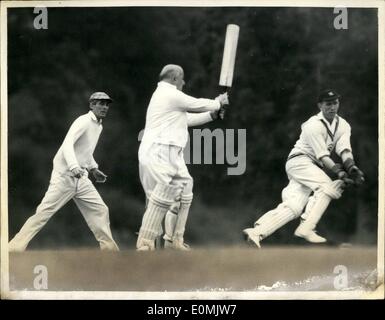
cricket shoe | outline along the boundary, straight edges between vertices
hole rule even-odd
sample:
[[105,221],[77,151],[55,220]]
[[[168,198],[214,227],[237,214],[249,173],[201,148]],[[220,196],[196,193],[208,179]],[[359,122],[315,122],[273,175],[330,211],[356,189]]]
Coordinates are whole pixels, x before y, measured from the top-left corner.
[[256,228],[248,228],[243,230],[244,235],[246,236],[246,240],[250,242],[252,242],[259,248],[261,248],[260,241],[262,240],[262,236],[261,235],[257,230]]
[[309,230],[304,228],[300,225],[295,231],[294,235],[298,237],[302,238],[312,243],[323,243],[327,242],[326,238],[323,237],[318,235],[314,230]]
[[156,238],[154,242],[155,250],[161,250],[162,248],[162,236],[160,235],[157,237]]
[[21,246],[14,240],[14,239],[10,241],[8,245],[8,252],[23,252],[25,251],[25,247]]
[[8,252],[12,253],[19,252],[24,252],[25,250],[20,248],[12,247],[10,246],[8,250]]
[[164,248],[167,249],[177,250],[184,251],[189,251],[191,250],[190,246],[182,241],[175,241],[165,240],[164,243]]
[[142,239],[138,242],[136,251],[153,251],[155,250],[155,246],[154,241],[149,240],[145,239]]

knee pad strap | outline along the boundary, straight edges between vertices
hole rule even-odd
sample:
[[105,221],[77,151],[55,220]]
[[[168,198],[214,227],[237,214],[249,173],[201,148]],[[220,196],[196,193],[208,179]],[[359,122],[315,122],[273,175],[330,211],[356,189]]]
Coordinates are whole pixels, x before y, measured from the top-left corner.
[[326,184],[323,185],[320,191],[327,195],[328,196],[332,199],[339,199],[342,195],[343,190],[342,189],[343,181],[341,180],[335,180],[330,183]]
[[186,194],[188,195],[182,194],[181,199],[181,203],[184,204],[191,204],[193,198],[193,194],[192,193],[190,194]]
[[172,186],[172,185],[157,184],[152,192],[149,200],[158,206],[167,208],[171,205],[176,201],[177,201],[179,196],[180,196],[181,191],[181,187]]

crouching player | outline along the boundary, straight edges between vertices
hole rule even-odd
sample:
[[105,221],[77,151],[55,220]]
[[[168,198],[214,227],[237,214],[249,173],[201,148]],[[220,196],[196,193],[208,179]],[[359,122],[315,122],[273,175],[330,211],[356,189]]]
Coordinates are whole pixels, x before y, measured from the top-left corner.
[[[270,235],[291,220],[301,217],[301,222],[294,234],[312,243],[323,243],[328,241],[316,233],[315,229],[317,224],[326,210],[331,200],[340,198],[345,187],[349,184],[361,184],[365,181],[363,173],[355,164],[350,143],[351,128],[347,121],[337,115],[340,101],[340,97],[334,90],[325,90],[319,95],[318,102],[319,113],[306,121],[302,126],[302,132],[294,147],[289,154],[286,164],[286,171],[290,183],[282,190],[282,202],[274,209],[267,212],[255,222],[254,227],[243,230],[248,239],[256,244],[260,249],[260,241]],[[343,165],[337,164],[330,158],[332,150],[341,158]],[[335,174],[335,180],[333,180],[324,172],[325,167]]]

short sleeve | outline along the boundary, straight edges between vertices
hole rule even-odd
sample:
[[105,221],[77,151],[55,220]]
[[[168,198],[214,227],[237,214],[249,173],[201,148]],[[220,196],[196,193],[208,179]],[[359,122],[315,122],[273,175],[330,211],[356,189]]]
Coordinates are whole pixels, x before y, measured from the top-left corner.
[[351,144],[350,140],[351,134],[351,128],[349,124],[347,122],[344,126],[342,135],[340,137],[337,141],[336,144],[335,150],[338,156],[341,156],[342,152],[347,150],[348,151],[352,152]]

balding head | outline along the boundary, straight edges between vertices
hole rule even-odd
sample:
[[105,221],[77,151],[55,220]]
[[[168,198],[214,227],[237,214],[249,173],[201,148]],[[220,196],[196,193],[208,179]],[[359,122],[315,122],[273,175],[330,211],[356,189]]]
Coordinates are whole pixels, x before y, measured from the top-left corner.
[[169,65],[164,66],[160,73],[159,77],[160,81],[164,80],[168,80],[174,78],[174,77],[179,75],[179,74],[183,73],[183,69],[180,66],[172,64],[167,64]]
[[160,81],[164,81],[174,85],[176,86],[178,90],[182,90],[183,87],[185,83],[184,80],[184,73],[183,68],[178,65],[171,64],[164,66],[160,73],[159,78]]

